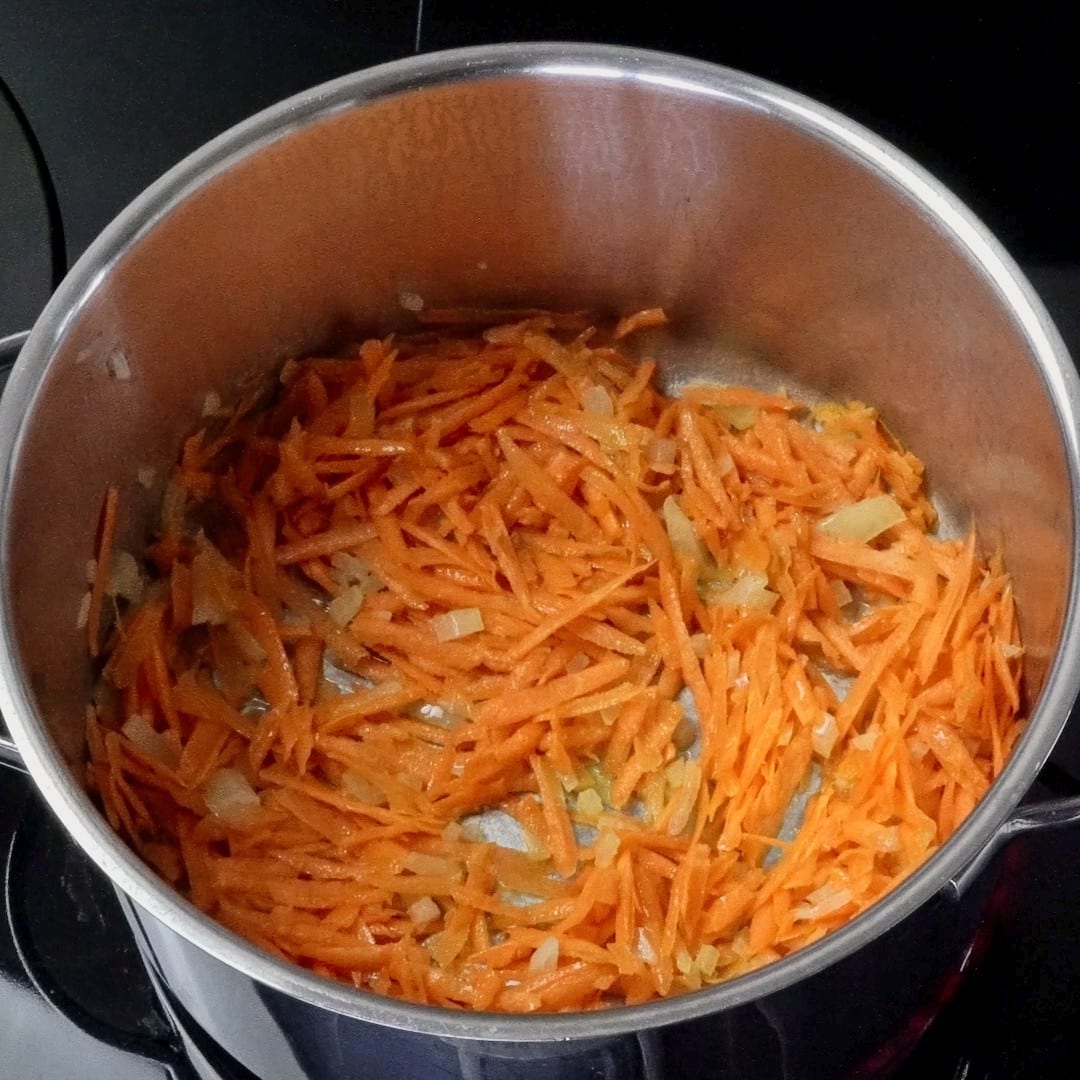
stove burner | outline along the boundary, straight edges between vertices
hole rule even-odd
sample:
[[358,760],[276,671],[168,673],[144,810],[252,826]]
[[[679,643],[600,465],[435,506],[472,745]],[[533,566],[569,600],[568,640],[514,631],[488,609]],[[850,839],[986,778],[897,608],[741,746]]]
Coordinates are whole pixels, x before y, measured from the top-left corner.
[[106,877],[84,857],[33,797],[27,800],[8,847],[2,883],[9,933],[25,977],[45,1001],[89,1036],[116,1049],[161,1064],[164,1074],[174,1080],[259,1080],[208,1039],[173,1000],[143,957],[130,930],[118,896]]
[[0,198],[0,339],[30,327],[66,268],[65,242],[57,197],[40,148],[20,105],[4,81],[0,78]]

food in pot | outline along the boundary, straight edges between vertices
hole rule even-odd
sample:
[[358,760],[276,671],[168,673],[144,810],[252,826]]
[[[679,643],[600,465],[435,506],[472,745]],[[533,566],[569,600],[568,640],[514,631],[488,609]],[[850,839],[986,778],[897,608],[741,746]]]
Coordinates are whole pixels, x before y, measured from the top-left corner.
[[120,500],[107,496],[97,567],[82,617],[105,666],[88,720],[89,780],[112,824],[185,897],[238,934],[306,968],[378,993],[453,1008],[517,1012],[589,1009],[690,991],[782,958],[852,919],[918,866],[956,829],[1000,771],[1022,729],[1018,639],[1011,587],[998,558],[980,558],[974,538],[938,538],[920,464],[861,402],[810,404],[743,386],[691,385],[672,398],[654,386],[655,363],[627,359],[624,338],[665,320],[657,310],[632,315],[605,336],[576,317],[535,313],[473,332],[467,311],[414,335],[367,341],[346,355],[287,361],[274,388],[224,411],[210,398],[208,423],[182,445],[144,571],[114,545]]

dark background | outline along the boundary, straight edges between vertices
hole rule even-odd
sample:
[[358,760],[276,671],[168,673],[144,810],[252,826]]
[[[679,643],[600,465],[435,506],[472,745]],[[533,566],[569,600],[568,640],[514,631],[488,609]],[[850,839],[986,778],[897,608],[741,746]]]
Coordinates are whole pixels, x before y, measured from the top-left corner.
[[[1080,107],[1080,41],[1065,3],[960,6],[688,3],[675,0],[638,6],[543,0],[533,4],[439,0],[0,0],[0,336],[29,326],[65,268],[124,205],[184,155],[258,109],[337,75],[415,52],[504,40],[582,40],[631,44],[678,52],[741,69],[791,87],[841,110],[899,146],[951,187],[988,225],[1033,278],[1075,353],[1080,356],[1080,207],[1076,170]],[[1080,1056],[1080,835],[1065,833],[1033,839],[1024,848],[1028,874],[993,948],[945,1026],[910,1075],[961,1079],[1072,1076]],[[18,1020],[41,1014],[29,998],[17,997],[14,1014],[0,1014],[0,1076],[19,1061],[19,1076],[117,1075],[83,1057],[64,1058],[58,1029]],[[20,778],[0,769],[0,817],[14,815],[29,794]],[[1080,732],[1075,722],[1056,758],[1066,787],[1069,770],[1080,775]],[[39,146],[36,161],[18,127],[21,115]],[[72,1060],[72,1072],[55,1072],[59,1060]]]

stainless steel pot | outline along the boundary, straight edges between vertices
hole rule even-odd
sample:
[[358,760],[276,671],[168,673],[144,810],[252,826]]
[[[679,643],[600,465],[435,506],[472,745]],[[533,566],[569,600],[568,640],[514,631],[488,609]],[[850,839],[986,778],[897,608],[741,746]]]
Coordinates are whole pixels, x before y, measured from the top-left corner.
[[[1016,811],[1064,724],[1080,683],[1077,573],[1080,383],[1051,321],[1017,267],[959,201],[897,151],[830,109],[733,70],[654,53],[598,46],[518,45],[476,48],[406,60],[352,75],[284,102],[221,136],[176,167],[113,222],[65,279],[26,342],[1,404],[0,706],[15,738],[1,753],[23,763],[71,836],[115,883],[168,1000],[259,1076],[552,1076],[585,1062],[592,1075],[657,1075],[685,1039],[713,1048],[730,1075],[756,1058],[739,1041],[759,1024],[764,1064],[809,1050],[823,1076],[887,1037],[892,1017],[851,991],[869,956],[888,971],[893,1004],[918,1001],[979,911],[957,903],[992,852],[1015,832],[1080,817],[1073,802]],[[210,389],[227,397],[278,359],[349,335],[404,323],[405,293],[431,304],[542,305],[614,312],[663,303],[676,327],[659,349],[673,384],[691,374],[870,400],[928,465],[946,520],[978,520],[986,545],[1003,544],[1021,611],[1032,721],[1006,770],[955,837],[925,866],[864,916],[806,951],[722,986],[657,1004],[585,1014],[509,1018],[400,1004],[322,980],[253,948],[209,920],[162,884],[116,837],[81,786],[82,729],[91,674],[75,619],[104,485],[119,483],[128,512],[124,543],[137,548],[157,496],[136,482],[141,467],[163,472]]]

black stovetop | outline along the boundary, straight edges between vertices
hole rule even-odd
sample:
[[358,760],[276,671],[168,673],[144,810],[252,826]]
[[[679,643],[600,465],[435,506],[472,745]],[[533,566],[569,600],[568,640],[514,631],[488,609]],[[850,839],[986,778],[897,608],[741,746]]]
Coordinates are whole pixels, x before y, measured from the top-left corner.
[[[5,0],[0,5],[0,338],[28,326],[62,273],[117,211],[183,155],[257,109],[336,75],[414,52],[500,40],[576,39],[632,44],[686,53],[764,76],[825,101],[884,135],[938,175],[978,213],[1028,271],[1072,349],[1080,358],[1080,201],[1075,197],[1073,133],[1080,114],[1075,38],[1061,18],[1026,8],[1014,15],[963,16],[936,9],[830,14],[819,5],[763,4],[738,12],[673,1],[644,9],[552,0],[528,8],[477,0],[177,0],[166,5],[144,0]],[[0,923],[0,1075],[22,1080],[176,1078],[243,1075],[178,1032],[143,968],[110,888],[54,825],[23,775],[0,768],[0,853],[5,871]],[[1003,1078],[1073,1075],[1080,1049],[1080,836],[1067,831],[1017,842],[1011,888],[986,948],[899,1074],[904,1078]],[[1073,723],[1031,798],[1079,787],[1080,727]]]

